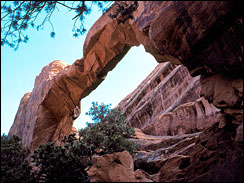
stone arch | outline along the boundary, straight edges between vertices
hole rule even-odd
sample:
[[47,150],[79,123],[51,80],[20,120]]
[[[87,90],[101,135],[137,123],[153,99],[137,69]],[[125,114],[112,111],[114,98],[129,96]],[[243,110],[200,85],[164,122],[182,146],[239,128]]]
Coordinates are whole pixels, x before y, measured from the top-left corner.
[[[232,72],[241,75],[243,67],[242,61],[240,58],[243,54],[241,39],[243,27],[239,15],[235,13],[235,3],[227,2],[210,2],[204,1],[200,2],[162,1],[150,2],[139,1],[139,5],[137,9],[134,13],[134,20],[128,20],[123,24],[118,24],[116,19],[112,19],[108,16],[110,12],[116,10],[114,4],[105,14],[101,16],[88,32],[83,49],[83,58],[76,60],[71,66],[56,61],[49,64],[42,72],[47,72],[50,78],[42,78],[39,84],[40,88],[34,88],[28,99],[21,103],[14,122],[9,134],[16,134],[22,137],[25,136],[23,143],[28,149],[32,150],[38,146],[41,142],[33,140],[44,137],[49,137],[45,140],[59,141],[63,135],[69,134],[72,129],[74,111],[79,105],[80,100],[85,97],[99,85],[104,80],[107,73],[114,68],[117,64],[129,50],[133,46],[143,45],[146,51],[153,55],[158,62],[162,62],[169,61],[176,64],[184,64],[192,75],[221,73],[217,76],[212,76],[218,80],[224,80],[226,85],[230,84],[229,91],[236,89],[241,93],[240,76],[227,80],[223,78]],[[203,87],[202,94],[207,96],[208,99],[213,98],[213,103],[218,105],[220,99],[213,89],[209,89],[210,84],[214,88],[213,80],[202,80]],[[40,124],[48,124],[48,119],[55,119],[55,123],[52,128],[43,132],[36,130]],[[240,105],[240,94],[236,94],[233,100],[224,102],[226,105],[231,106]],[[16,127],[22,120],[29,124],[29,129],[23,127],[16,132]],[[50,73],[54,65],[58,66],[61,70],[55,70]],[[23,113],[21,108],[25,108],[27,112]],[[38,101],[33,100],[38,97]],[[232,47],[228,46],[230,43]]]

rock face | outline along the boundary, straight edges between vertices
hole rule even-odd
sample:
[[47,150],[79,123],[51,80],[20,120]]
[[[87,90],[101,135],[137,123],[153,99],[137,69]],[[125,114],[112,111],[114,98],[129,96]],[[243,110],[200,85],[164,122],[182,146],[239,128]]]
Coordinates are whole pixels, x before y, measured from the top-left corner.
[[138,169],[135,171],[135,174],[136,182],[153,182],[153,177],[151,176],[146,172],[142,170]]
[[159,116],[171,111],[180,105],[188,102],[192,102],[199,98],[200,90],[200,86],[199,77],[192,78],[187,70],[184,66],[172,64],[170,62],[166,62],[157,65],[156,67],[136,89],[118,104],[119,107],[122,108],[127,119],[127,123],[132,126],[143,129],[148,125],[156,121],[159,117]]
[[[192,181],[193,182],[243,182],[243,139],[241,143],[235,141],[236,131],[235,123],[234,125],[229,118],[224,119],[226,126],[222,127],[217,123],[199,135],[194,150],[190,154],[190,161],[189,166],[183,169],[181,175],[178,175],[178,180],[186,182]],[[159,180],[164,181],[164,177],[162,175]]]
[[[80,100],[86,96],[98,86],[105,78],[108,71],[112,70],[128,51],[133,46],[144,45],[146,51],[152,54],[158,62],[164,62],[169,61],[176,64],[182,64],[186,66],[192,76],[200,74],[203,76],[200,81],[202,88],[201,93],[217,107],[221,109],[236,124],[235,129],[244,122],[242,118],[243,114],[240,110],[243,106],[242,98],[243,94],[242,78],[243,70],[243,44],[242,40],[243,36],[243,23],[241,17],[241,5],[237,2],[212,2],[205,1],[201,2],[161,1],[139,1],[133,20],[128,20],[123,24],[118,24],[117,20],[121,18],[111,19],[108,15],[116,10],[116,5],[114,5],[102,16],[97,21],[89,31],[83,49],[83,58],[77,60],[70,66],[64,63],[56,61],[43,68],[42,72],[36,79],[35,87],[31,93],[25,94],[22,100],[13,125],[8,135],[16,134],[21,137],[24,145],[27,149],[32,150],[36,148],[41,143],[48,141],[52,141],[57,142],[72,131],[73,120],[79,115],[80,105]],[[223,88],[225,92],[221,92]]]
[[222,74],[217,74],[213,76],[209,76],[201,77],[201,81],[202,85],[201,95],[204,95],[208,101],[210,101],[217,107],[223,110],[223,113],[231,118],[232,122],[233,123],[237,125],[243,124],[243,78],[238,78],[238,75],[226,76]]
[[[63,124],[58,120],[59,116],[52,113],[48,108],[53,106],[47,106],[45,103],[45,97],[51,94],[51,92],[55,93],[55,98],[53,98],[53,105],[57,104],[63,100],[67,100],[66,106],[71,103],[70,99],[68,95],[68,91],[60,87],[59,90],[63,94],[54,92],[53,84],[55,81],[57,75],[65,72],[69,66],[65,63],[61,61],[54,61],[48,65],[43,68],[41,73],[36,77],[35,81],[35,85],[33,91],[25,94],[21,101],[18,111],[13,124],[8,134],[15,134],[21,137],[22,139],[23,146],[31,149],[36,148],[42,143],[49,141],[54,141],[54,133],[59,133],[60,130],[62,130],[62,134],[68,134],[72,128],[73,121],[67,117],[66,118],[67,123]],[[60,110],[65,110],[64,104],[62,109],[61,107]]]
[[135,182],[134,168],[134,164],[132,156],[127,152],[129,151],[123,151],[125,152],[120,152],[111,154],[107,154],[102,156],[93,156],[93,163],[89,170],[88,169],[88,174],[91,179],[91,182]]
[[173,136],[157,136],[147,135],[143,133],[140,129],[136,129],[136,136],[129,140],[133,141],[139,144],[140,144],[140,151],[137,152],[134,156],[134,161],[135,169],[141,169],[145,171],[151,175],[159,173],[160,170],[164,163],[171,159],[171,158],[183,156],[189,156],[190,152],[194,150],[197,139],[201,132],[194,133],[190,134],[185,134]]
[[161,60],[182,63],[187,67],[191,74],[196,74],[237,71],[236,72],[241,73],[243,68],[242,60],[241,56],[243,52],[241,40],[235,40],[242,38],[242,30],[243,24],[240,17],[239,3],[215,2],[192,2],[186,1],[184,2],[159,2],[153,3],[149,2],[141,3],[143,7],[139,7],[137,10],[137,15],[134,21],[137,29],[149,38],[141,44],[146,45],[146,50],[154,55],[157,61],[161,62]]
[[[242,151],[243,143],[243,139],[239,141],[234,138],[237,137],[235,125],[228,119],[222,118],[216,123],[201,132],[172,136],[153,136],[144,134],[140,129],[136,129],[136,136],[128,140],[136,142],[141,145],[141,150],[134,155],[134,164],[135,170],[142,170],[146,172],[149,179],[158,182],[239,182],[243,181],[243,149]],[[220,125],[221,122],[225,122],[224,126]]]
[[179,106],[171,112],[166,113],[161,115],[152,123],[148,125],[143,128],[142,129],[144,133],[154,135],[170,135],[187,134],[196,132],[201,131],[211,126],[216,122],[218,122],[221,117],[220,109],[217,109],[213,104],[209,104],[204,98],[200,98],[195,101],[196,102],[191,102],[183,104]]
[[196,132],[204,129],[210,126],[214,123],[217,122],[221,115],[219,110],[213,104],[209,104],[202,96],[200,99],[200,89],[199,77],[191,77],[189,73],[185,67],[174,65],[168,62],[156,65],[156,67],[137,88],[118,104],[118,107],[122,108],[128,124],[134,127],[142,129],[144,133],[152,135],[173,135]]

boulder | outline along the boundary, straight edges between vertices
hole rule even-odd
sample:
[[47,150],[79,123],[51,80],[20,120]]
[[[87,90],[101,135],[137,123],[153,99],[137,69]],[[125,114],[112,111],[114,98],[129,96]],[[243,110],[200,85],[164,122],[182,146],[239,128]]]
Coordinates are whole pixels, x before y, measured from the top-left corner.
[[152,179],[150,175],[146,172],[142,170],[138,169],[135,171],[135,174],[136,182],[154,182],[150,179]]
[[88,174],[91,179],[91,182],[135,182],[134,165],[133,159],[131,155],[127,152],[129,151],[125,151],[123,152],[119,152],[111,154],[106,154],[102,156],[93,156],[93,163],[89,170],[88,169]]

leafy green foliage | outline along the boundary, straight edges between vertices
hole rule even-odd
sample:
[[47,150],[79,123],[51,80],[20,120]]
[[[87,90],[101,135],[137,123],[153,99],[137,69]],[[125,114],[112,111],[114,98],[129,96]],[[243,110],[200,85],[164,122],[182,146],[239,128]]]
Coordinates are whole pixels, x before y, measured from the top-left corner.
[[26,152],[22,149],[21,140],[18,136],[13,135],[12,137],[9,137],[4,134],[1,137],[1,182],[30,182],[32,181],[31,170],[31,166],[28,165],[28,161],[26,159],[25,161],[26,153]]
[[106,115],[110,112],[111,108],[111,103],[110,105],[106,105],[103,103],[100,105],[98,105],[98,102],[92,102],[92,106],[88,112],[86,112],[86,115],[92,116],[92,120],[95,122],[105,121],[104,120]]
[[84,142],[85,143],[91,146],[93,153],[100,154],[119,152],[126,150],[131,153],[139,149],[139,146],[133,142],[128,141],[126,138],[136,134],[135,133],[134,128],[130,127],[125,124],[125,118],[122,114],[122,111],[119,109],[110,109],[111,105],[106,105],[104,104],[98,105],[98,103],[93,102],[89,112],[85,114],[92,116],[95,123],[88,123],[88,127],[80,130],[79,134]]
[[[1,1],[1,45],[7,45],[16,50],[21,42],[25,42],[26,43],[29,39],[28,35],[24,35],[23,31],[26,31],[29,27],[36,28],[36,30],[44,29],[44,24],[48,23],[52,26],[52,31],[50,35],[53,39],[55,36],[54,27],[51,21],[51,18],[55,10],[59,11],[59,7],[64,7],[68,10],[76,13],[77,15],[71,20],[74,20],[74,23],[72,31],[74,32],[73,36],[76,37],[85,33],[84,20],[87,15],[91,13],[92,5],[96,5],[99,9],[105,12],[112,2],[104,1],[93,1],[89,2],[85,1],[15,1],[9,2],[5,1]],[[80,24],[76,25],[78,19]],[[36,25],[39,19],[40,24]]]
[[91,151],[89,147],[81,141],[76,138],[74,134],[70,134],[68,138],[63,139],[63,146],[60,145],[55,147],[53,142],[48,142],[44,145],[40,145],[38,149],[34,151],[32,157],[36,167],[38,167],[35,173],[35,177],[37,181],[52,182],[90,182],[89,178],[85,170],[89,166],[90,166],[92,162],[91,155]]
[[31,155],[32,161],[34,168],[32,168],[27,160],[25,160],[26,154],[24,150],[22,149],[21,140],[18,136],[13,136],[9,139],[5,134],[1,138],[1,182],[90,182],[90,180],[85,169],[92,164],[92,155],[90,147],[89,147],[81,141],[76,138],[74,133],[65,138],[62,142],[62,145],[56,146],[52,142],[48,142],[45,144],[40,145],[38,149]]

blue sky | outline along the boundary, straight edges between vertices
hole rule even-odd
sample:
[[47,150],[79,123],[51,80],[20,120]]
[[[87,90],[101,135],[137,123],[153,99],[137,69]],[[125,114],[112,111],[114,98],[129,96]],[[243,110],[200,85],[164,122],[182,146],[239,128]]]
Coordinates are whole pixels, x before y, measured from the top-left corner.
[[[54,60],[61,60],[71,65],[77,58],[82,58],[83,54],[83,45],[85,40],[86,34],[77,38],[73,37],[72,26],[73,28],[73,23],[72,19],[76,14],[69,12],[65,9],[59,7],[59,11],[55,11],[51,19],[55,29],[55,38],[50,38],[51,27],[47,22],[45,25],[44,30],[37,31],[31,28],[26,31],[30,39],[26,44],[24,43],[20,45],[19,49],[15,51],[7,46],[1,47],[1,134],[7,134],[14,120],[21,99],[26,92],[31,92],[34,86],[35,77],[40,73],[42,68]],[[104,82],[99,85],[95,91],[81,101],[81,115],[75,120],[74,125],[77,129],[84,128],[87,121],[91,122],[90,117],[84,114],[90,109],[92,101],[104,102],[106,104],[110,104],[114,107],[125,97],[136,88],[151,71],[156,67],[157,63],[153,56],[148,53],[146,53],[143,46],[131,48],[127,54],[113,70],[109,72]],[[96,8],[94,8],[91,14],[86,17],[85,22],[85,26],[87,31],[103,13]]]

